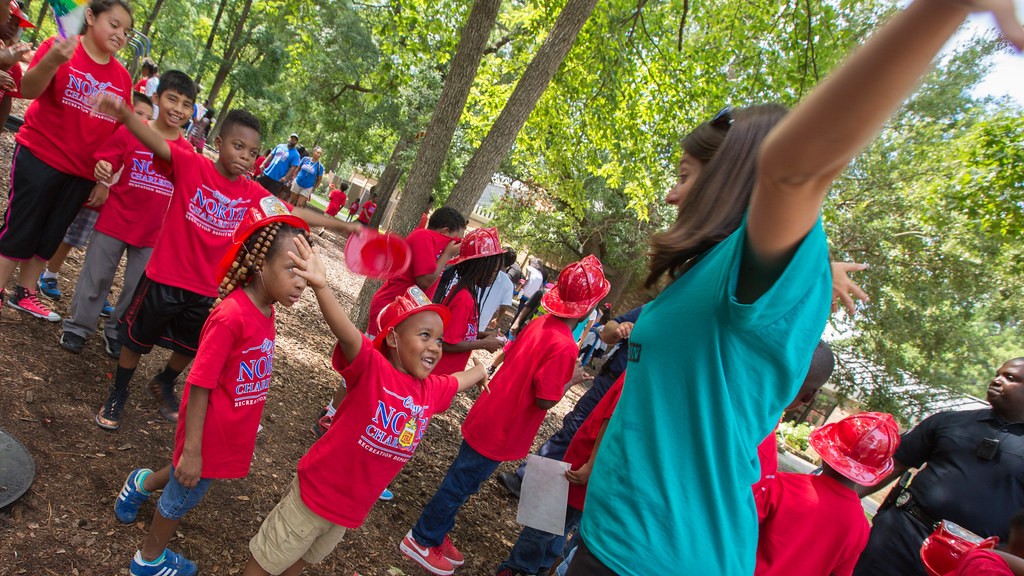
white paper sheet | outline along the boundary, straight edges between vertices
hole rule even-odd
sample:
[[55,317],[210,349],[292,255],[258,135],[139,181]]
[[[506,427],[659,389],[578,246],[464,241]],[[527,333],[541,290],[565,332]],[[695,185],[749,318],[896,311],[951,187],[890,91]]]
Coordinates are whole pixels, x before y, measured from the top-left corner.
[[516,520],[519,523],[548,533],[561,535],[564,531],[569,484],[563,473],[571,467],[568,463],[530,454],[527,461]]

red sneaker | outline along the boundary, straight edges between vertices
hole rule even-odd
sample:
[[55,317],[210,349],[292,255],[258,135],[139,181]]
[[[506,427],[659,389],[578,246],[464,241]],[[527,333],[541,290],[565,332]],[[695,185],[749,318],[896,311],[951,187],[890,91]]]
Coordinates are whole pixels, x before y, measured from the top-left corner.
[[51,310],[42,303],[35,292],[31,292],[19,286],[15,289],[13,294],[8,301],[9,305],[14,308],[27,313],[35,317],[53,322],[57,322],[61,321],[61,316]]
[[449,536],[446,535],[441,545],[438,547],[445,558],[454,566],[460,566],[464,564],[464,557],[460,552],[453,544]]
[[441,552],[441,546],[429,548],[422,546],[414,539],[411,530],[403,539],[400,545],[400,550],[409,557],[431,573],[440,576],[448,576],[454,573],[454,566],[451,561],[444,556]]

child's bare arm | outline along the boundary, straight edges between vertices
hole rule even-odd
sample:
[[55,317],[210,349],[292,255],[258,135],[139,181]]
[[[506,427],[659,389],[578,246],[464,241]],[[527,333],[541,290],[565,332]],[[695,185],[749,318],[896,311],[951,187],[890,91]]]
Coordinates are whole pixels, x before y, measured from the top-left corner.
[[201,478],[202,468],[202,446],[203,432],[209,399],[209,389],[198,386],[192,386],[189,395],[185,425],[184,444],[182,453],[178,463],[174,470],[174,475],[178,482],[187,488],[195,487]]
[[153,131],[146,122],[132,112],[127,102],[122,99],[106,93],[101,93],[96,95],[93,109],[94,113],[100,113],[112,116],[119,122],[125,125],[142,144],[153,152],[155,156],[167,162],[171,162],[171,151],[169,143],[160,135]]
[[342,308],[326,281],[326,267],[320,256],[318,247],[310,247],[304,236],[296,236],[293,240],[295,249],[288,252],[289,257],[295,265],[294,273],[305,279],[315,294],[321,311],[331,331],[337,339],[342,352],[348,362],[352,362],[358,354],[362,345],[363,334],[354,326]]
[[57,39],[51,46],[45,55],[31,68],[24,73],[20,90],[23,98],[32,100],[40,96],[52,80],[59,67],[70,60],[79,41],[78,35],[67,39]]
[[362,226],[352,223],[343,222],[335,218],[326,216],[315,211],[302,207],[292,209],[292,214],[300,218],[312,227],[322,227],[348,235],[360,230]]
[[476,386],[486,390],[488,379],[486,371],[483,365],[475,358],[470,358],[474,366],[467,370],[452,374],[458,381],[458,392],[462,392]]

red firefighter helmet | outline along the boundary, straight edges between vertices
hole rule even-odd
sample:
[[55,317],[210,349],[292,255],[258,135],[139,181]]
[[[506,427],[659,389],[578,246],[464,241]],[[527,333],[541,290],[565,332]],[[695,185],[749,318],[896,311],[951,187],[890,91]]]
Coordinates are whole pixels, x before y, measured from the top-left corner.
[[233,241],[231,246],[224,255],[216,271],[216,280],[218,285],[230,269],[245,242],[255,232],[272,223],[279,221],[308,232],[310,228],[305,221],[291,214],[287,206],[274,196],[267,196],[258,201],[256,205],[246,210],[241,221],[233,233]]
[[411,250],[406,240],[395,234],[389,233],[383,233],[367,228],[363,228],[348,237],[344,249],[346,264],[350,270],[358,274],[373,278],[386,279],[400,276],[408,270],[411,260]]
[[966,555],[975,549],[992,549],[998,544],[999,538],[995,536],[984,539],[970,531],[950,521],[944,520],[936,526],[934,531],[924,542],[920,551],[922,561],[929,576],[943,576],[955,572]]
[[610,289],[610,283],[604,276],[601,263],[595,256],[589,255],[580,261],[569,265],[560,273],[557,283],[542,296],[541,303],[550,314],[565,318],[579,318],[594,308],[597,303],[607,295]]
[[440,316],[444,328],[450,319],[450,313],[447,307],[443,305],[432,303],[418,286],[412,286],[408,290],[382,309],[375,320],[379,328],[379,331],[373,342],[375,348],[383,352],[385,348],[385,343],[388,333],[406,319],[418,313],[426,311],[433,311]]
[[460,250],[459,255],[449,261],[449,265],[455,265],[468,260],[486,257],[504,253],[505,251],[501,245],[499,236],[496,228],[480,228],[467,233],[460,243]]
[[900,443],[898,427],[894,419],[889,413],[865,412],[850,416],[838,422],[826,425],[812,432],[809,439],[811,445],[827,464],[845,477],[863,486],[871,486],[876,484],[892,471],[894,466],[892,457]]

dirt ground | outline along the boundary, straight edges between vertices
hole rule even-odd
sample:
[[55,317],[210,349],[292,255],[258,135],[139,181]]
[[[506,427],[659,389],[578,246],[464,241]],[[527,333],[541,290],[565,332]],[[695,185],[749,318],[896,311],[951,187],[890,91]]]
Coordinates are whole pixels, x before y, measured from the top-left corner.
[[[142,360],[120,431],[112,433],[99,429],[91,420],[105,396],[117,362],[104,355],[101,338],[93,337],[77,357],[59,347],[60,324],[42,321],[5,307],[0,312],[0,382],[0,425],[29,449],[38,468],[35,483],[21,499],[0,511],[0,575],[91,575],[128,574],[129,559],[141,542],[156,499],[144,505],[136,525],[122,525],[113,517],[112,504],[127,474],[136,467],[158,468],[170,461],[175,427],[161,418],[143,386],[162,366],[168,352],[159,349]],[[278,308],[275,372],[250,475],[246,479],[216,482],[200,506],[186,517],[170,547],[197,562],[201,574],[238,574],[248,557],[248,542],[293,477],[298,460],[314,441],[308,427],[332,394],[338,380],[328,361],[333,342],[310,291],[291,309]],[[416,455],[391,485],[396,500],[377,503],[362,528],[351,532],[325,563],[307,570],[306,574],[380,575],[427,574],[398,551],[399,543],[439,484],[461,441],[459,428],[477,393],[459,395],[449,412],[435,416]],[[491,574],[508,552],[520,529],[515,520],[517,503],[494,478],[462,509],[451,537],[468,559],[459,574]],[[345,267],[338,238],[327,233],[322,240],[332,286],[344,305],[351,306],[363,281]],[[54,307],[61,315],[68,315],[72,290],[85,254],[74,250],[66,263],[59,282],[65,297]],[[578,385],[550,412],[537,438],[544,441],[583,392]],[[0,133],[0,167],[9,167],[14,135]],[[0,187],[7,189],[8,169],[0,170]],[[345,475],[345,464],[339,461],[336,473]],[[514,463],[505,463],[498,472],[512,470]],[[5,194],[0,209],[7,209]],[[117,279],[114,292],[122,289]]]

